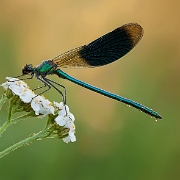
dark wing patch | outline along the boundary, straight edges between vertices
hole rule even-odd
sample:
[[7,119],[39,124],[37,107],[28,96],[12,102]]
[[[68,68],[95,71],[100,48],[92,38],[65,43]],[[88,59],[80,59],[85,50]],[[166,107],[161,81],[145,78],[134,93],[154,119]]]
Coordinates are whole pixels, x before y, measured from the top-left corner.
[[143,30],[141,26],[135,23],[129,23],[131,24],[126,24],[106,34],[92,42],[87,45],[82,46],[71,50],[60,55],[51,60],[55,63],[60,67],[93,67],[102,66],[113,62],[117,60],[129,52],[140,40],[143,34]]

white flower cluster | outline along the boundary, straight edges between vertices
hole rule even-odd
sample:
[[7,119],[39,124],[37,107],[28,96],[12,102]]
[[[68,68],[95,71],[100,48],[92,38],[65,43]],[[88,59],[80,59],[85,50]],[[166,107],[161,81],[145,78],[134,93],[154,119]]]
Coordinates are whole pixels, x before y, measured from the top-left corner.
[[9,80],[1,85],[1,86],[5,88],[7,91],[8,87],[15,95],[19,96],[19,98],[23,101],[21,102],[27,103],[31,103],[31,106],[34,111],[36,115],[43,115],[39,117],[43,117],[47,115],[48,114],[54,114],[54,107],[53,107],[51,102],[43,97],[44,96],[36,96],[34,92],[30,89],[26,83],[21,80],[20,80],[16,78],[7,77],[6,79]]
[[[43,117],[49,114],[53,114],[54,115],[55,108],[53,107],[51,102],[43,97],[43,96],[36,95],[28,86],[25,82],[16,78],[7,77],[6,79],[9,80],[1,85],[1,86],[5,88],[6,90],[9,89],[22,100],[22,102],[26,103],[30,103],[33,110],[38,117]],[[63,141],[67,143],[71,141],[72,142],[76,141],[76,138],[74,134],[75,132],[75,128],[74,121],[75,119],[73,114],[69,112],[69,107],[61,102],[61,103],[54,102],[54,106],[58,109],[58,115],[55,119],[55,122],[60,126],[69,129],[68,136],[64,138],[63,137]]]
[[62,102],[60,103],[58,103],[54,102],[54,104],[60,111],[59,110],[58,115],[55,119],[55,120],[58,125],[69,129],[68,136],[64,138],[63,137],[63,141],[67,143],[71,141],[72,142],[76,141],[76,138],[74,134],[75,132],[75,127],[74,123],[75,119],[74,115],[70,112],[69,113],[69,108],[68,106],[63,104]]

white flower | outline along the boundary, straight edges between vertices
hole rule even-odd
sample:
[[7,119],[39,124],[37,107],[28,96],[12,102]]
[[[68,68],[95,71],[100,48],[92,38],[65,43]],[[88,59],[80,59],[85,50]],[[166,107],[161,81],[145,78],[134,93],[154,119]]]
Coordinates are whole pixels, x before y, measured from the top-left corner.
[[43,97],[41,96],[36,96],[34,92],[30,89],[26,83],[21,80],[20,80],[16,78],[7,77],[6,79],[9,80],[1,85],[2,86],[6,89],[10,88],[9,89],[16,95],[19,96],[20,99],[25,103],[31,103],[31,106],[33,110],[34,110],[36,115],[44,115],[41,117],[43,117],[48,114],[54,114],[54,107],[53,107],[51,102]]
[[60,103],[54,102],[54,104],[59,110],[62,109],[63,109],[64,105],[61,101]]
[[54,102],[54,106],[56,106],[60,111],[59,110],[58,114],[63,116],[64,115],[67,113],[69,113],[69,108],[66,104],[65,106],[64,103],[60,102],[61,103]]
[[76,138],[74,134],[75,132],[75,126],[73,122],[74,121],[67,121],[67,124],[63,127],[69,128],[70,129],[68,133],[68,136],[64,138],[63,137],[63,141],[67,143],[71,141],[72,142],[76,141]]
[[38,115],[42,114],[43,116],[43,117],[48,114],[54,114],[54,107],[50,104],[53,104],[48,100],[41,96],[36,96],[38,97],[33,98],[31,104],[32,109],[34,110],[36,115]]
[[74,123],[75,119],[74,115],[70,112],[69,113],[69,108],[68,106],[63,104],[64,103],[58,103],[54,102],[54,104],[59,110],[58,115],[55,119],[55,120],[58,125],[69,129],[68,136],[64,138],[63,137],[63,141],[67,143],[71,141],[72,142],[76,141],[76,138],[74,134],[75,132],[75,127]]
[[72,132],[69,132],[69,136],[68,136],[64,138],[63,137],[63,141],[67,143],[71,141],[71,142],[75,142],[76,140],[76,135],[75,137],[74,132],[70,133]]
[[1,86],[5,88],[5,89],[9,89],[8,88],[16,95],[18,95],[23,102],[28,103],[35,97],[35,93],[34,95],[33,91],[31,91],[26,83],[21,80],[20,80],[16,78],[7,77],[6,79],[9,80],[1,85]]
[[[62,108],[61,106],[62,109],[59,109],[58,114],[58,115],[55,119],[56,123],[61,126],[66,126],[70,120],[71,121],[74,122],[75,118],[73,114],[70,112],[69,113],[69,108],[66,104],[64,107],[64,104]],[[55,103],[53,104],[57,107]]]
[[32,90],[28,89],[25,89],[24,87],[24,92],[19,96],[22,101],[26,103],[27,103],[31,102],[34,97],[36,96]]
[[20,81],[18,80],[20,79],[11,77],[7,77],[5,78],[9,81]]
[[[62,102],[60,103],[54,102],[54,107],[53,107],[51,102],[43,97],[44,96],[37,95],[31,90],[25,82],[16,78],[7,77],[6,79],[9,80],[1,85],[1,86],[5,88],[6,90],[9,89],[13,92],[12,93],[16,95],[20,98],[23,103],[20,102],[18,107],[19,98],[16,105],[16,106],[18,110],[26,110],[26,112],[35,112],[35,114],[39,117],[43,117],[49,114],[53,114],[55,118],[56,125],[54,127],[56,131],[58,130],[61,131],[57,133],[62,139],[63,136],[63,141],[67,143],[76,141],[75,130],[75,123],[74,125],[75,118],[73,114],[69,111],[69,107],[63,103]],[[59,111],[55,114],[54,115],[55,108]],[[13,100],[17,100],[16,96]],[[58,124],[60,127],[56,128]],[[13,99],[13,96],[9,97]],[[27,103],[27,107],[26,105],[25,103]],[[53,116],[50,117],[53,118]]]
[[54,104],[57,108],[58,106],[59,112],[58,110],[58,115],[55,120],[57,124],[59,124],[61,126],[65,126],[69,120],[70,118],[73,122],[75,119],[72,113],[69,112],[69,108],[68,106],[63,104],[62,102],[60,103],[58,103],[54,102]]
[[[18,86],[22,88],[22,87],[29,88],[27,84],[23,81],[16,78],[8,77],[5,78],[9,81],[5,82],[10,86],[14,86],[12,85],[17,86]],[[3,84],[5,84],[4,82]]]

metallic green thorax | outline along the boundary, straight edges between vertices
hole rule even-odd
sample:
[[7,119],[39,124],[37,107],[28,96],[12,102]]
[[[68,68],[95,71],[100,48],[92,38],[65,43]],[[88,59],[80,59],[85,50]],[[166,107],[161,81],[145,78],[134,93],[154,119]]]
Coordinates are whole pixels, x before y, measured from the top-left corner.
[[39,65],[35,68],[34,69],[35,74],[38,75],[46,77],[45,76],[47,75],[54,74],[55,69],[56,71],[57,65],[50,60],[46,60],[48,61],[45,61],[41,64]]

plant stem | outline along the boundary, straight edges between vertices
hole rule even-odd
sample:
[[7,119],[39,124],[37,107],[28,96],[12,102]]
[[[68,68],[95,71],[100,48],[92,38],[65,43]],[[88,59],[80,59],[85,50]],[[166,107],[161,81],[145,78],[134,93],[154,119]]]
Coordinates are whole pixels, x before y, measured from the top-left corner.
[[31,116],[32,114],[32,112],[28,113],[27,113],[18,117],[11,119],[12,124],[14,124],[21,120],[22,120]]
[[2,107],[6,100],[8,99],[6,95],[5,94],[1,96],[3,97],[0,99],[0,111]]
[[0,137],[1,135],[11,124],[11,122],[10,121],[6,121],[0,128]]
[[6,155],[15,150],[21,147],[30,143],[34,140],[38,139],[42,138],[41,139],[46,137],[47,135],[48,133],[49,135],[49,128],[45,129],[43,129],[43,130],[37,133],[36,133],[29,137],[13,145],[1,152],[0,153],[0,158],[1,158]]

